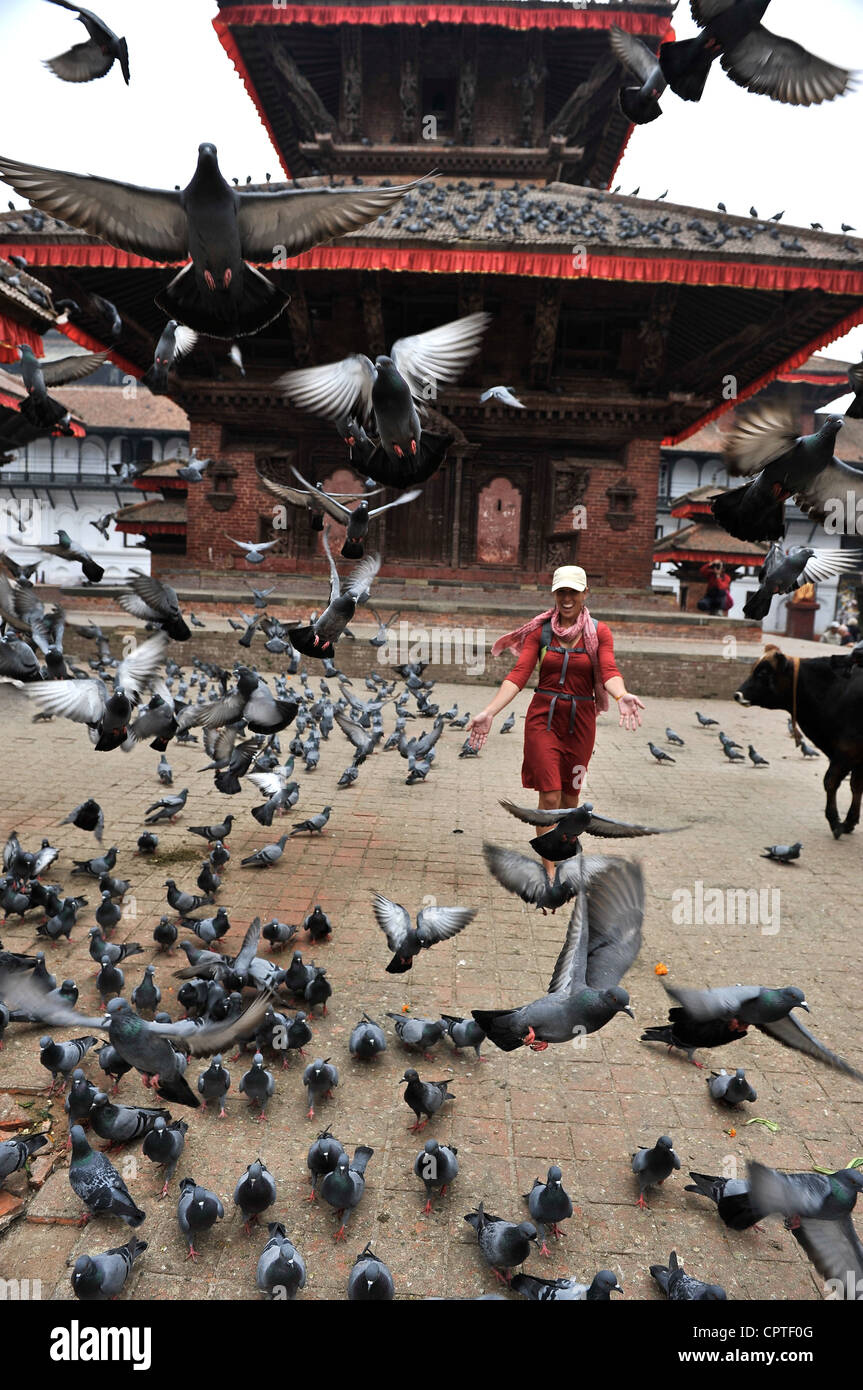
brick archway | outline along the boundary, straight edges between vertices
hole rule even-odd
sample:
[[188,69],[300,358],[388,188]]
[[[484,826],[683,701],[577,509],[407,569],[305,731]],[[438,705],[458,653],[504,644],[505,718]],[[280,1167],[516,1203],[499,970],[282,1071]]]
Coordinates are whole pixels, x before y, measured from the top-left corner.
[[506,478],[501,476],[493,479],[482,488],[477,499],[476,558],[478,563],[493,565],[518,565],[520,549],[521,519],[523,500],[521,491]]

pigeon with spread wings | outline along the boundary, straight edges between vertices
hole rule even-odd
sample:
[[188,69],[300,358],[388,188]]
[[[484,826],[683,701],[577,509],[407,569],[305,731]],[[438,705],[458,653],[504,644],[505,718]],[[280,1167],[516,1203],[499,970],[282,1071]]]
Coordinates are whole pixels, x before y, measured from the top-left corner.
[[567,859],[580,852],[579,838],[583,833],[605,838],[632,838],[665,833],[676,833],[679,827],[663,829],[618,821],[595,812],[592,803],[585,802],[577,807],[546,810],[520,807],[508,799],[501,799],[500,803],[511,815],[525,823],[540,827],[553,827],[530,841],[531,847],[545,859],[553,862]]
[[354,420],[366,431],[378,437],[385,453],[394,461],[418,458],[423,431],[417,406],[436,399],[440,388],[457,380],[479,350],[482,336],[492,319],[489,313],[478,312],[396,341],[389,355],[378,355],[373,363],[365,354],[354,354],[337,362],[286,372],[276,383],[293,404],[312,413],[337,421]]
[[702,990],[665,985],[666,992],[684,1009],[685,1015],[698,1023],[723,1022],[744,1033],[748,1027],[755,1027],[784,1046],[797,1050],[863,1082],[863,1074],[826,1047],[793,1016],[790,1010],[799,1007],[809,1010],[803,991],[796,987],[773,988],[756,986],[734,986]]
[[333,658],[334,644],[342,635],[353,617],[359,602],[367,592],[381,565],[381,557],[377,554],[366,555],[356,564],[343,588],[329,545],[328,536],[329,528],[325,527],[322,540],[330,568],[330,593],[328,605],[310,625],[293,627],[286,624],[292,645],[304,655],[322,659]]
[[394,902],[378,893],[374,897],[373,910],[378,924],[386,935],[388,946],[395,954],[386,968],[387,973],[397,974],[409,971],[412,967],[414,957],[419,955],[420,951],[457,934],[474,919],[477,910],[471,908],[434,906],[421,908],[414,928],[409,912],[400,904]]
[[641,38],[612,25],[609,32],[609,40],[612,51],[620,64],[638,80],[639,85],[626,85],[620,88],[618,98],[621,111],[634,124],[648,124],[662,115],[659,99],[667,87],[658,58]]
[[[346,507],[335,495],[326,493],[319,486],[310,484],[293,465],[291,470],[306,491],[300,495],[308,498],[308,504],[315,509],[320,508],[346,529],[346,537],[340,553],[344,558],[361,559],[364,553],[364,543],[372,519],[395,507],[414,500],[420,495],[422,489],[416,488],[403,493],[392,501],[370,510],[367,498],[369,493],[353,508]],[[298,491],[272,482],[264,482],[269,491],[290,501],[295,500]]]
[[105,76],[111,69],[115,61],[119,61],[124,82],[128,87],[130,80],[128,49],[126,39],[117,35],[94,13],[66,0],[50,0],[50,2],[74,13],[86,30],[88,39],[71,47],[66,51],[49,60],[45,60],[45,64],[60,80],[71,83],[85,83]]
[[581,856],[570,862],[581,879],[566,939],[556,964],[547,995],[522,1007],[510,1010],[472,1010],[473,1018],[497,1047],[509,1052],[525,1044],[537,1052],[552,1044],[597,1031],[621,1011],[633,1017],[628,992],[618,984],[640,951],[644,910],[644,884],[640,865],[617,859]]
[[165,633],[159,633],[132,651],[120,664],[114,676],[113,694],[100,678],[92,678],[46,681],[26,686],[26,693],[39,707],[43,713],[86,724],[96,751],[111,751],[122,745],[128,752],[135,743],[134,735],[130,735],[129,723],[133,708],[139,702],[143,692],[161,683],[157,677],[168,641]]
[[220,173],[216,146],[208,142],[199,145],[196,170],[189,184],[182,190],[154,189],[94,176],[36,166],[0,156],[0,177],[40,210],[119,249],[159,262],[186,262],[155,300],[166,314],[198,332],[229,339],[257,332],[283,312],[289,298],[250,263],[270,263],[278,253],[287,259],[369,223],[400,201],[415,184],[388,187],[294,188],[278,191],[246,192],[233,188]]

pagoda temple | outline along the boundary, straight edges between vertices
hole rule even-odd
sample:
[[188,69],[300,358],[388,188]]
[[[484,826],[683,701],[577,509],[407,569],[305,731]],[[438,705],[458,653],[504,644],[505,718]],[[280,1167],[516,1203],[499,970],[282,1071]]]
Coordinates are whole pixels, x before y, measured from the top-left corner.
[[[154,554],[154,569],[176,576],[245,567],[226,533],[244,540],[279,538],[268,571],[319,571],[318,539],[300,512],[274,533],[272,497],[260,487],[261,476],[290,482],[290,466],[339,492],[357,486],[346,447],[330,424],[292,408],[273,384],[281,372],[358,353],[385,353],[395,340],[481,309],[493,315],[480,355],[460,381],[434,401],[458,436],[443,466],[425,485],[422,502],[386,513],[375,525],[387,575],[512,586],[541,584],[561,562],[583,564],[595,588],[651,585],[661,445],[684,439],[863,320],[863,243],[843,237],[607,191],[632,131],[616,100],[624,76],[608,41],[612,24],[636,33],[655,50],[671,33],[671,3],[457,3],[243,4],[220,0],[215,30],[272,139],[283,174],[262,186],[423,181],[402,203],[374,223],[266,271],[292,298],[284,315],[242,343],[243,375],[220,340],[202,339],[172,377],[171,395],[190,418],[190,443],[215,461],[204,483],[186,490],[166,485],[158,514],[170,530]],[[105,342],[97,295],[117,304],[124,331],[111,345],[116,359],[136,378],[148,367],[164,319],[152,300],[171,272],[45,217],[40,231],[12,232],[0,216],[0,254],[23,253],[55,292],[80,306],[69,334],[92,349]],[[484,388],[507,385],[525,408],[479,399]]]

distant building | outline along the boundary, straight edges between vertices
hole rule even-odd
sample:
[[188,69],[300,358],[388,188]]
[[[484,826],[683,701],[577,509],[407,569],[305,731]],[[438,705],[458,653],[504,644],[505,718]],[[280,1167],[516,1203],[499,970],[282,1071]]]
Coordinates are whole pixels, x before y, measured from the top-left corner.
[[[741,617],[746,595],[756,587],[761,554],[767,547],[736,541],[712,521],[705,498],[710,492],[741,485],[742,479],[728,477],[722,457],[722,436],[733,422],[733,412],[718,420],[711,420],[679,445],[663,446],[659,473],[653,582],[654,588],[688,589],[687,608],[691,610],[703,592],[704,581],[695,579],[695,555],[704,553],[702,562],[721,557],[736,576],[730,590],[734,604],[729,617]],[[815,413],[848,391],[847,363],[816,355],[796,369],[784,372],[761,393],[766,397],[791,399],[798,413],[803,433],[820,427]],[[791,503],[786,505],[787,529],[783,547],[807,545],[823,549],[859,547],[859,540],[828,533]],[[845,594],[854,581],[834,580],[817,585],[818,610],[815,616],[815,633],[820,633],[837,615],[840,593]],[[846,420],[836,450],[842,458],[858,467],[863,466],[863,422]],[[764,631],[785,633],[789,596],[777,596],[762,624]],[[674,551],[677,559],[665,554]]]

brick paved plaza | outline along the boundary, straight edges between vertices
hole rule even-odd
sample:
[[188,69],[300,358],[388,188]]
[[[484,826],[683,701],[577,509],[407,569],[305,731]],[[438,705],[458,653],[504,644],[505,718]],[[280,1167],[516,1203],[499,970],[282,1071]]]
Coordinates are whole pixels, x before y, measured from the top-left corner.
[[[237,815],[221,893],[233,927],[221,946],[233,955],[254,915],[296,922],[318,901],[335,922],[331,944],[303,954],[326,967],[335,993],[306,1053],[332,1058],[341,1073],[336,1095],[307,1120],[301,1057],[274,1069],[276,1092],[265,1124],[256,1124],[236,1086],[249,1060],[232,1061],[227,1119],[168,1105],[190,1124],[184,1156],[167,1200],[158,1201],[162,1178],[135,1145],[125,1150],[139,1158],[128,1188],[148,1217],[137,1234],[150,1244],[123,1296],[131,1299],[252,1298],[265,1226],[247,1237],[231,1203],[235,1182],[253,1159],[263,1157],[279,1187],[274,1211],[306,1260],[309,1278],[302,1298],[343,1298],[353,1259],[368,1240],[394,1273],[397,1298],[472,1298],[497,1287],[463,1216],[477,1205],[513,1221],[527,1218],[521,1194],[556,1161],[576,1209],[548,1260],[532,1252],[527,1272],[589,1280],[599,1267],[615,1269],[629,1300],[659,1296],[646,1268],[676,1250],[694,1274],[725,1286],[730,1299],[818,1299],[821,1284],[781,1221],[770,1219],[763,1234],[726,1232],[708,1201],[683,1192],[687,1169],[726,1174],[752,1156],[784,1169],[841,1168],[863,1151],[863,1086],[754,1032],[737,1046],[698,1056],[709,1066],[744,1066],[759,1098],[746,1112],[721,1110],[707,1097],[706,1076],[681,1055],[638,1042],[643,1027],[664,1021],[668,1002],[654,968],[663,961],[671,983],[701,986],[741,983],[802,986],[812,1011],[805,1021],[834,1051],[861,1068],[859,914],[860,834],[834,842],[823,815],[824,759],[805,761],[793,746],[783,715],[721,702],[701,703],[744,748],[750,741],[771,763],[766,770],[726,762],[714,731],[698,727],[692,701],[650,699],[641,733],[624,735],[609,716],[602,717],[586,795],[604,814],[689,829],[676,836],[584,844],[643,862],[647,893],[643,951],[626,978],[637,1022],[621,1015],[586,1044],[504,1054],[486,1042],[483,1066],[440,1042],[434,1062],[416,1062],[424,1079],[452,1078],[456,1097],[418,1138],[406,1130],[413,1117],[401,1098],[403,1069],[414,1063],[395,1038],[386,1010],[427,1016],[526,1003],[544,992],[569,919],[567,908],[547,917],[526,908],[490,879],[480,853],[484,839],[526,850],[527,830],[499,808],[499,796],[520,797],[521,727],[530,692],[518,696],[516,729],[505,737],[494,731],[479,759],[458,759],[464,733],[445,732],[427,783],[405,787],[407,764],[394,752],[374,754],[350,791],[334,787],[351,754],[335,729],[312,776],[302,773],[297,819],[333,803],[326,834],[291,840],[279,867],[264,873],[238,867],[240,859],[282,832],[258,827],[248,812],[258,799],[252,786],[230,800],[215,792],[201,747],[169,747],[175,789],[191,788],[178,823],[157,827],[159,850],[151,860],[133,856],[145,808],[161,795],[153,750],[95,755],[82,728],[63,721],[33,725],[24,698],[6,686],[0,693],[0,735],[4,752],[3,840],[13,827],[30,850],[46,836],[62,850],[50,878],[90,897],[68,944],[45,944],[51,972],[77,979],[84,1013],[100,1013],[86,937],[98,898],[95,881],[68,877],[72,859],[97,853],[93,838],[59,821],[90,794],[106,809],[105,845],[121,847],[115,874],[132,879],[134,903],[113,938],[140,941],[145,953],[124,963],[127,995],[153,959],[164,1008],[177,1015],[175,971],[185,957],[157,953],[151,931],[165,909],[165,877],[193,890],[204,844],[184,828]],[[54,1147],[33,1161],[35,1189],[18,1173],[0,1196],[0,1275],[41,1280],[43,1297],[72,1298],[67,1261],[127,1241],[129,1230],[113,1218],[76,1226],[80,1206],[68,1183],[62,1098],[49,1101],[37,1043],[42,1027],[10,1025],[0,1057],[0,1125],[7,1136],[23,1121],[50,1120]],[[479,909],[464,933],[427,953],[403,976],[386,975],[387,946],[370,910],[375,890],[417,910],[426,896]],[[305,1156],[312,1138],[328,1123],[348,1151],[361,1142],[374,1147],[365,1195],[343,1243],[335,1244],[336,1216],[324,1203],[309,1205]],[[707,888],[780,889],[780,920],[749,925],[675,925],[673,893]],[[179,1177],[190,1175],[222,1196],[226,1219],[200,1241],[197,1266],[189,1265],[175,1216]],[[461,1170],[455,1185],[426,1218],[412,1160],[429,1133],[458,1147]],[[684,1170],[649,1196],[650,1211],[638,1211],[629,1154],[670,1133]],[[349,1060],[347,1037],[364,1010],[386,1025],[389,1049],[374,1065]],[[647,750],[648,737],[663,745],[667,723],[687,741],[674,766],[657,766]],[[434,700],[476,710],[489,698],[482,688],[439,684]],[[6,949],[39,949],[32,914],[1,929]],[[763,845],[797,839],[805,846],[799,863],[785,868],[759,858]],[[120,1083],[121,1102],[154,1103],[133,1071]],[[103,1076],[91,1052],[84,1071],[99,1083]],[[745,1121],[754,1115],[776,1122],[778,1132]],[[207,1062],[191,1059],[191,1085]]]

